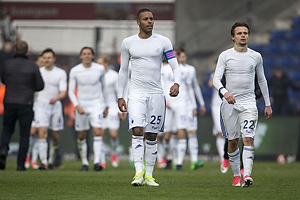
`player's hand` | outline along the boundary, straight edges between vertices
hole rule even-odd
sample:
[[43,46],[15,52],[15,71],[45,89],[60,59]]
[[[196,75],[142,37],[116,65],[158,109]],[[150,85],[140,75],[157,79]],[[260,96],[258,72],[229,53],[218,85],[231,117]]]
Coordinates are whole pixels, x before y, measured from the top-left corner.
[[272,110],[271,106],[266,106],[264,112],[264,113],[266,120],[270,119],[272,115]]
[[174,84],[170,89],[170,93],[168,94],[172,97],[176,97],[179,93],[179,84],[178,83],[174,83]]
[[81,114],[85,114],[85,112],[83,108],[81,106],[77,105],[76,108],[78,113]]
[[103,112],[103,117],[106,118],[108,114],[108,110],[109,108],[107,106]]
[[197,116],[197,112],[198,113],[196,108],[194,109],[193,109],[192,113],[193,111],[193,117]]
[[200,115],[203,116],[205,115],[206,111],[206,107],[204,106],[200,106]]
[[127,106],[125,100],[123,98],[119,98],[118,101],[118,106],[120,111],[123,112],[127,112]]
[[233,95],[228,92],[227,91],[224,95],[224,97],[229,104],[233,104],[237,102],[236,101]]
[[120,120],[125,120],[126,118],[127,113],[125,112],[118,112],[118,116]]
[[51,98],[49,103],[52,104],[53,104],[58,100],[55,98]]

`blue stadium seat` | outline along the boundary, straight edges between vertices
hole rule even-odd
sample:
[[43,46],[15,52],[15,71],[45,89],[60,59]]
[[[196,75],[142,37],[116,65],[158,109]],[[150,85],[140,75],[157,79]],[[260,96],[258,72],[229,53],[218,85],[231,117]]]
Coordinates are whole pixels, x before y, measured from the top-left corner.
[[293,25],[295,26],[299,26],[300,28],[300,16],[295,16],[293,19]]
[[291,40],[300,40],[300,29],[291,29],[289,33],[288,34],[288,39]]
[[272,54],[280,54],[281,52],[281,43],[279,42],[271,42],[267,47],[267,53]]
[[278,57],[277,60],[277,65],[282,67],[283,68],[292,68],[294,64],[293,59],[291,56],[280,56],[282,57]]
[[299,44],[296,42],[285,42],[287,43],[283,43],[282,48],[282,52],[286,54],[299,54],[300,50],[299,52]]
[[251,44],[249,47],[255,51],[260,52],[258,53],[264,54],[266,46],[263,44]]
[[298,82],[299,84],[300,80],[300,70],[296,70],[298,71],[292,71],[289,76],[291,79],[292,80],[295,82]]
[[273,30],[271,33],[271,41],[275,41],[279,40],[283,41],[281,40],[286,40],[286,31],[284,30]]
[[276,61],[274,56],[263,56],[263,65],[268,68],[274,68],[276,64],[275,60]]

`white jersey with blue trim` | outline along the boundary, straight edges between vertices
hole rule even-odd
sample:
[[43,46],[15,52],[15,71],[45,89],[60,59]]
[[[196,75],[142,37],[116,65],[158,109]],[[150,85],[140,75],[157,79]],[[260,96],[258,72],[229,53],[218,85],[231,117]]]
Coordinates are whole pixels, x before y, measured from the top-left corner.
[[[97,102],[102,103],[106,106],[108,106],[107,96],[107,92],[105,84],[105,70],[104,66],[96,63],[92,62],[91,66],[87,68],[81,63],[75,66],[70,70],[69,83],[69,89],[68,94],[71,101],[75,107],[82,102],[99,101]],[[75,89],[77,85],[77,98],[75,95]],[[101,94],[103,92],[104,103]]]
[[134,93],[158,93],[162,94],[163,90],[161,84],[161,64],[163,56],[165,55],[167,59],[173,70],[175,82],[180,84],[180,69],[176,58],[174,54],[172,45],[170,41],[167,37],[162,36],[158,34],[153,33],[150,37],[146,39],[139,38],[138,34],[129,37],[124,39],[121,46],[121,67],[119,73],[119,83],[118,98],[124,98],[125,90],[127,81],[129,61],[131,65],[131,79],[129,89],[129,94]]
[[[255,72],[257,75],[258,81],[266,106],[270,106],[269,93],[267,83],[264,73],[263,65],[263,61],[260,53],[248,48],[246,52],[238,52],[233,48],[223,51],[219,56],[213,82],[214,87],[218,90],[221,90],[221,93],[224,95],[227,91],[234,96],[237,104],[256,104],[255,93],[254,94],[255,82]],[[221,80],[224,73],[226,80],[226,89],[222,89],[220,88],[224,87]]]
[[67,91],[67,75],[65,71],[55,66],[50,70],[48,70],[44,67],[40,68],[40,71],[43,79],[45,83],[45,85],[44,89],[36,93],[36,97],[35,101],[39,102],[41,101],[46,102],[50,102],[50,98],[51,99],[58,96],[61,91]]
[[109,69],[108,70],[105,74],[105,84],[107,92],[107,97],[106,97],[109,104],[109,107],[118,105],[117,104],[118,82],[118,73],[116,71]]

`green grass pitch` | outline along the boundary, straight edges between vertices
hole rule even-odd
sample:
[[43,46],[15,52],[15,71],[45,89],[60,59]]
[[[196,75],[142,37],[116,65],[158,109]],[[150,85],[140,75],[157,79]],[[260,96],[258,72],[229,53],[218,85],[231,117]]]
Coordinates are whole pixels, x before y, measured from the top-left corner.
[[0,199],[96,199],[128,199],[132,200],[137,199],[147,200],[149,199],[162,200],[173,199],[171,200],[192,199],[249,199],[253,200],[260,199],[300,199],[300,163],[294,163],[281,165],[274,162],[263,162],[255,161],[252,175],[254,183],[251,187],[245,188],[231,186],[232,182],[232,173],[230,168],[226,174],[220,173],[218,162],[206,162],[204,167],[194,171],[190,170],[188,162],[185,162],[182,171],[167,170],[155,168],[153,176],[160,185],[159,187],[152,187],[146,186],[134,187],[130,184],[134,175],[134,169],[129,166],[129,162],[125,161],[121,161],[119,168],[113,168],[109,162],[105,170],[98,172],[93,172],[91,163],[89,172],[80,172],[81,163],[78,161],[63,161],[63,168],[59,168],[49,171],[41,171],[30,169],[24,172],[16,171],[16,161],[8,160],[6,170],[0,172]]

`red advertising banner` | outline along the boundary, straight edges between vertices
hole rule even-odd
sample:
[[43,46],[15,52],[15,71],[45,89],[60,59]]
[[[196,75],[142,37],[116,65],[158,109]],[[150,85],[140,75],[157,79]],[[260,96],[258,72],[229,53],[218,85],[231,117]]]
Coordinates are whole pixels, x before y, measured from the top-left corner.
[[154,16],[154,20],[174,20],[175,7],[175,3],[52,3],[48,2],[44,3],[39,3],[9,2],[0,3],[0,16],[2,19],[6,16],[10,16],[11,20],[18,19],[31,20],[43,20],[47,19],[52,20],[91,20],[95,19],[108,20],[135,20],[138,10],[142,8],[147,8],[151,10]]
[[94,7],[94,3],[32,3],[10,2],[12,3],[6,2],[2,2],[4,3],[0,3],[1,9],[1,16],[2,18],[8,15],[10,16],[12,20],[17,19],[49,19],[56,20],[54,19],[67,20],[86,20],[95,19],[94,12],[95,14]]

